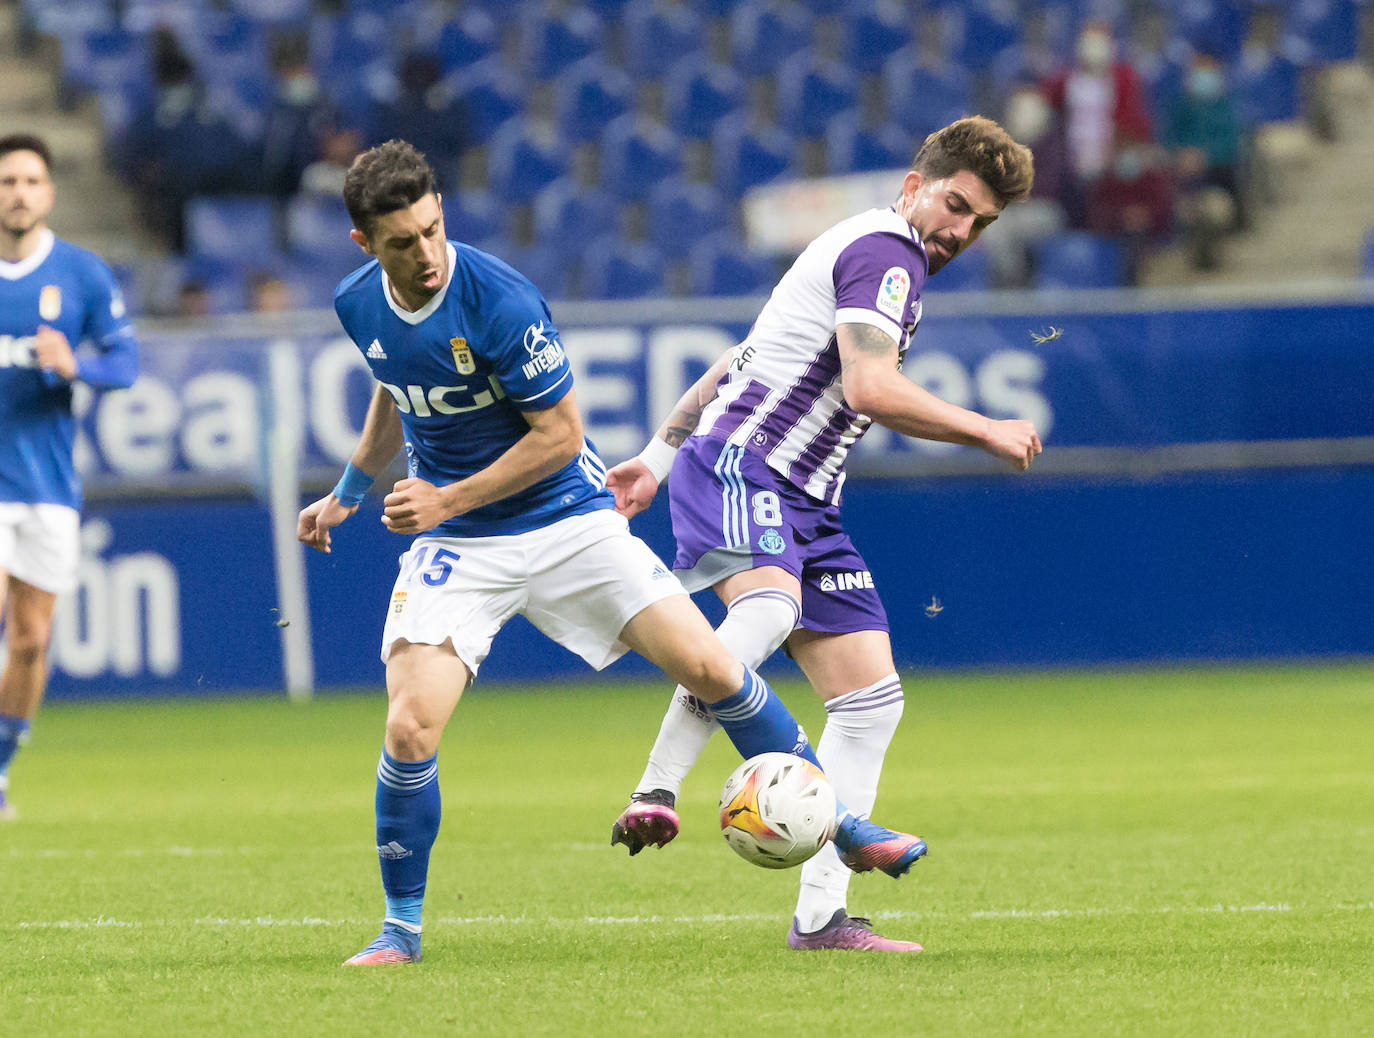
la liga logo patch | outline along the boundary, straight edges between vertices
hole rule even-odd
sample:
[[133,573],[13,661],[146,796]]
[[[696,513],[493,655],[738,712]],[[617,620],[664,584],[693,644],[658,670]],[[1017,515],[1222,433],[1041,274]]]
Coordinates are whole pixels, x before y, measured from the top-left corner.
[[904,268],[893,266],[886,271],[880,284],[876,302],[878,310],[900,323],[910,291],[911,283],[909,274]]

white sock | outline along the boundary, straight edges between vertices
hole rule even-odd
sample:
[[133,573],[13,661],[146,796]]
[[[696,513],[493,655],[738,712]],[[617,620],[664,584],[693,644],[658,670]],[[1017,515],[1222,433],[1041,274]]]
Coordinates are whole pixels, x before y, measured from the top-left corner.
[[[844,694],[826,703],[827,719],[816,753],[838,797],[857,817],[866,818],[873,808],[884,757],[903,712],[904,700],[899,677],[895,672],[869,686]],[[846,908],[846,895],[852,873],[841,863],[833,844],[828,843],[802,866],[800,890],[796,913],[798,928],[804,933],[814,932],[828,922],[837,909]]]
[[[685,778],[719,726],[704,705],[683,687],[678,685],[651,751],[645,772],[636,788],[637,793],[661,788],[677,795]],[[757,667],[775,651],[795,628],[800,617],[800,603],[787,591],[765,587],[743,593],[733,600],[725,618],[715,631],[729,652],[751,669]]]

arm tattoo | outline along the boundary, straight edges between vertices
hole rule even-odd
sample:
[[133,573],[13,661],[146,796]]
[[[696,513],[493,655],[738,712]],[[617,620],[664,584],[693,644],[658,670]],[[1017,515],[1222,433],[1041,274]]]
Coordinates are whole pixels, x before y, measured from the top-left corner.
[[896,344],[892,338],[879,329],[871,325],[863,324],[850,324],[851,338],[854,346],[857,350],[867,354],[890,354],[895,357],[897,350]]

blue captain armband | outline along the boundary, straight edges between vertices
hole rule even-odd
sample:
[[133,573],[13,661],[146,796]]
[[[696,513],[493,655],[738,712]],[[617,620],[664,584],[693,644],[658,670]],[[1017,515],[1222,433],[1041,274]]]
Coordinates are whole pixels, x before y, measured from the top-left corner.
[[374,479],[358,468],[350,461],[347,465],[342,476],[333,490],[333,495],[344,505],[348,507],[356,506],[361,503],[368,489],[372,486]]

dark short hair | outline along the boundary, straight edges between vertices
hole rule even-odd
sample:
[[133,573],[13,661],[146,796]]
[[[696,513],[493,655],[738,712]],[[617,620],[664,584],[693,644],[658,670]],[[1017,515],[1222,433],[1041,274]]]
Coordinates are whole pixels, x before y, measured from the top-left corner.
[[52,164],[51,153],[45,141],[36,135],[23,133],[18,133],[0,137],[0,158],[16,151],[30,151],[38,155],[43,161],[46,168],[51,171]]
[[930,179],[941,179],[966,169],[982,179],[1002,206],[1026,197],[1030,192],[1034,177],[1032,153],[1028,147],[1018,143],[994,120],[981,116],[971,116],[960,119],[929,135],[923,143],[911,167]]
[[393,139],[361,153],[355,158],[346,175],[343,190],[344,201],[354,226],[364,234],[370,234],[373,223],[378,217],[410,206],[435,190],[434,172],[422,153],[407,141]]

